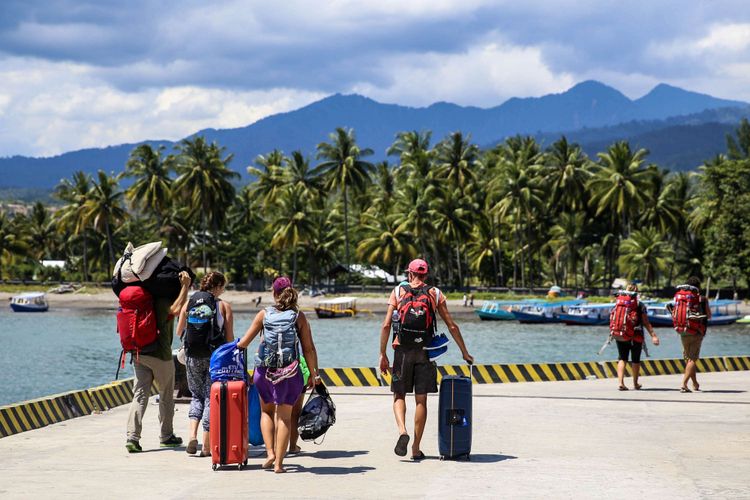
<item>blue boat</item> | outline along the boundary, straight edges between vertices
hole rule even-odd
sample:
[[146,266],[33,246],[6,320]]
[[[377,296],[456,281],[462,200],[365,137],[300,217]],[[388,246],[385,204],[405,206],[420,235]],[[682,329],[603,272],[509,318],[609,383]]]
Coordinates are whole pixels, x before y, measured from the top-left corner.
[[567,325],[608,325],[611,311],[615,304],[611,303],[600,304],[588,303],[585,304],[569,306],[565,312],[559,314],[558,318]]
[[10,307],[15,312],[44,312],[48,310],[48,304],[46,300],[46,294],[38,292],[36,293],[25,293],[11,297]]
[[[725,299],[714,300],[709,302],[712,316],[708,321],[708,326],[717,326],[733,324],[742,318],[738,308],[740,301]],[[666,306],[674,304],[671,302],[662,303],[647,307],[649,323],[656,327],[672,327],[673,323],[671,314]]]
[[539,299],[527,299],[522,301],[502,300],[489,300],[484,302],[481,308],[474,311],[482,320],[514,320],[515,318],[511,311],[512,308],[526,304],[534,304],[545,303],[546,301]]
[[538,304],[525,304],[512,308],[512,313],[515,319],[524,324],[557,323],[561,322],[559,315],[566,312],[568,307],[584,304],[585,300],[572,300],[568,301],[559,301],[545,302]]

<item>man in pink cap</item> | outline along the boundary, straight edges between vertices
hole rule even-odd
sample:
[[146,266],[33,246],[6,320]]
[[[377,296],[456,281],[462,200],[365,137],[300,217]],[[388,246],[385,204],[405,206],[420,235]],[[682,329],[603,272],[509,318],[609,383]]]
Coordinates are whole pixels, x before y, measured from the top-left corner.
[[[429,269],[427,262],[421,259],[414,259],[408,266],[408,282],[403,282],[394,289],[389,298],[387,313],[381,329],[379,366],[382,373],[392,372],[391,390],[394,394],[393,409],[399,431],[399,437],[393,452],[400,456],[406,456],[409,437],[405,424],[406,412],[405,393],[415,392],[416,407],[411,458],[416,461],[425,458],[420,446],[427,418],[427,393],[437,393],[437,366],[429,357],[424,347],[429,344],[435,332],[436,310],[449,330],[465,361],[471,364],[474,360],[467,350],[459,328],[450,315],[444,296],[439,289],[425,283]],[[392,325],[394,334],[392,343],[394,350],[394,362],[391,368],[386,352],[388,340]]]

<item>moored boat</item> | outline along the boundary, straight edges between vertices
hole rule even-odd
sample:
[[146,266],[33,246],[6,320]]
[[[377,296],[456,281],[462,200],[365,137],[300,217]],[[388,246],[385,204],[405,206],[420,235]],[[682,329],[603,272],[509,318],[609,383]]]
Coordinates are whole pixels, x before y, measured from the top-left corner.
[[328,318],[351,317],[357,315],[356,298],[354,297],[339,297],[337,298],[329,299],[320,301],[315,308],[316,313],[318,318]]
[[[717,326],[733,324],[742,318],[738,308],[740,301],[725,299],[714,300],[709,302],[712,315],[706,324],[709,326]],[[666,327],[673,327],[672,316],[667,307],[671,302],[658,304],[647,307],[649,321],[653,326]]]
[[589,303],[587,304],[575,305],[569,306],[565,312],[558,314],[558,318],[567,325],[587,325],[591,326],[598,325],[608,325],[611,311],[615,304],[614,303],[598,304]]
[[481,320],[514,320],[515,318],[511,310],[515,306],[519,306],[525,304],[532,304],[545,303],[545,301],[540,299],[528,299],[521,301],[516,301],[508,300],[504,301],[500,300],[490,300],[484,301],[482,307],[474,311]]
[[10,307],[15,312],[43,312],[47,311],[49,307],[46,298],[46,294],[41,292],[30,292],[11,297]]
[[569,301],[561,301],[545,302],[537,304],[524,304],[512,307],[512,313],[515,319],[524,324],[553,323],[560,323],[559,315],[567,311],[567,307],[583,304],[585,300],[571,300]]

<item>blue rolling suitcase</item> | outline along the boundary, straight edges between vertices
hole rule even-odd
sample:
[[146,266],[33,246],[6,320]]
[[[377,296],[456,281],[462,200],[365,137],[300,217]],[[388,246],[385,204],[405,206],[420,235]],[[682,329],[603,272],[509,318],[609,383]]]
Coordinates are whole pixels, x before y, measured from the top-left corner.
[[439,405],[438,434],[440,459],[470,460],[472,436],[472,381],[470,377],[460,376],[444,376],[441,381],[439,393]]

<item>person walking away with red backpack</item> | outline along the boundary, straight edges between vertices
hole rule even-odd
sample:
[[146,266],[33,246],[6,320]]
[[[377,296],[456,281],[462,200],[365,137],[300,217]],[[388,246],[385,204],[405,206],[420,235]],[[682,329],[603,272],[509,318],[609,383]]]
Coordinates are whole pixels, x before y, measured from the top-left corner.
[[199,291],[192,296],[180,313],[177,330],[185,344],[186,354],[186,366],[188,386],[192,396],[188,414],[190,425],[190,434],[186,451],[190,455],[196,454],[198,446],[197,435],[199,425],[202,421],[203,433],[201,457],[210,456],[210,438],[209,427],[211,380],[209,371],[211,353],[221,345],[234,339],[233,330],[233,313],[229,303],[218,298],[225,292],[226,278],[220,272],[209,272],[201,281]]
[[267,452],[267,459],[262,467],[267,468],[273,466],[276,473],[284,473],[283,462],[290,440],[290,431],[293,407],[304,390],[303,375],[299,363],[299,345],[300,343],[310,373],[308,388],[319,382],[317,356],[308,320],[297,304],[298,293],[293,287],[290,279],[284,275],[275,279],[272,286],[275,304],[259,312],[244,335],[236,345],[244,350],[259,333],[263,333],[254,371],[253,380],[261,400],[261,429]]
[[683,347],[683,355],[686,362],[686,366],[680,391],[684,393],[692,392],[687,386],[689,380],[692,380],[693,390],[699,391],[700,387],[697,378],[697,364],[703,339],[706,333],[708,320],[712,317],[707,298],[700,294],[700,279],[692,275],[684,285],[678,286],[674,299],[674,304],[671,310],[674,328],[680,334]]
[[[382,373],[392,372],[391,390],[394,394],[393,408],[399,435],[394,451],[399,456],[406,456],[409,437],[406,427],[406,393],[414,392],[416,405],[411,459],[419,461],[425,457],[420,446],[427,418],[427,393],[437,393],[437,365],[430,361],[424,346],[429,344],[435,332],[436,311],[440,314],[462,354],[464,360],[473,365],[474,360],[467,350],[460,330],[448,311],[446,299],[439,289],[425,283],[429,270],[427,262],[421,259],[414,259],[408,266],[408,282],[399,284],[390,295],[386,316],[381,328],[379,368]],[[394,334],[392,343],[394,350],[394,360],[391,368],[387,354],[387,344],[392,325]]]
[[640,390],[642,386],[638,382],[640,371],[640,358],[644,342],[644,328],[649,332],[653,345],[659,345],[659,339],[654,332],[653,328],[648,319],[646,306],[638,300],[638,287],[634,284],[629,284],[625,291],[617,293],[615,306],[610,314],[610,333],[616,341],[618,352],[618,359],[617,372],[620,392],[628,390],[624,382],[626,364],[630,357],[634,390]]
[[174,406],[174,375],[175,371],[172,352],[172,344],[174,333],[174,319],[187,302],[187,295],[191,282],[191,277],[187,272],[183,271],[178,274],[181,287],[178,297],[173,301],[167,298],[159,297],[154,299],[154,310],[158,332],[157,339],[150,346],[143,348],[133,362],[134,370],[133,397],[127,423],[127,434],[126,449],[131,453],[142,452],[140,442],[143,416],[146,410],[152,384],[154,381],[159,389],[159,420],[161,425],[160,442],[161,447],[179,447],[182,443],[182,439],[174,435],[173,428]]

